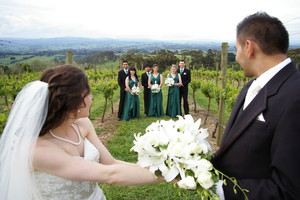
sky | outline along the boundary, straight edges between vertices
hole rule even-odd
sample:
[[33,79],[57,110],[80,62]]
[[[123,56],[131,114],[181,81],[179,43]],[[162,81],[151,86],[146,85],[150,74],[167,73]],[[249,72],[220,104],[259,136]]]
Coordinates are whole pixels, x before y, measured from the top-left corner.
[[271,15],[280,19],[284,24],[290,35],[290,43],[300,43],[300,0],[294,0],[209,0],[205,1],[201,0],[0,0],[0,38],[41,38],[64,37],[112,38],[125,38],[129,39],[136,38],[159,40],[190,40],[211,41],[234,42],[235,38],[236,25],[247,16],[260,11],[264,11]]

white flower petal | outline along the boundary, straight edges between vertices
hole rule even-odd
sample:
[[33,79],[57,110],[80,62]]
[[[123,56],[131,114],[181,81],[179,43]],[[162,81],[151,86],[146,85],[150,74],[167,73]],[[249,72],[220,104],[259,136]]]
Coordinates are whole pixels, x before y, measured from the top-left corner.
[[187,176],[186,178],[181,180],[177,183],[180,188],[186,189],[195,190],[197,185],[196,186],[196,182],[195,179],[191,176]]
[[169,171],[167,173],[165,177],[164,177],[166,181],[166,182],[170,182],[171,181],[175,178],[176,178],[176,177],[179,173],[179,171],[177,167],[175,166],[171,166]]

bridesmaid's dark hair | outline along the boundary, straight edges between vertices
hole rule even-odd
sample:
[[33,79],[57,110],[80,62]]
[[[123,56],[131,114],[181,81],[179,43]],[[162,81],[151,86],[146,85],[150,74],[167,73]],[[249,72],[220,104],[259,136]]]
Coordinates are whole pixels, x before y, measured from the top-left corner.
[[83,105],[86,106],[84,102],[84,98],[90,93],[90,87],[88,83],[88,78],[80,68],[76,66],[72,65],[61,65],[55,67],[44,70],[41,76],[40,80],[44,82],[48,83],[49,94],[48,113],[43,127],[41,131],[40,136],[45,135],[46,133],[62,124],[64,120],[66,120],[69,113],[72,112],[76,118],[78,109]]
[[136,68],[132,67],[130,67],[129,70],[129,80],[131,80],[130,70],[131,71],[135,71],[135,76],[137,81],[138,81],[138,77],[136,72]]

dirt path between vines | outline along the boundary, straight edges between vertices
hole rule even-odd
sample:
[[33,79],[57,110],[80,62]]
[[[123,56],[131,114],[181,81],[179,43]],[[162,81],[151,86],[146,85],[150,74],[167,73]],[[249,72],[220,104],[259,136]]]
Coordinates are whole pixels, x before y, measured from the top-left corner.
[[[116,132],[117,127],[116,125],[121,122],[117,120],[118,106],[118,102],[117,102],[113,104],[114,108],[114,112],[113,115],[109,109],[105,115],[104,122],[103,124],[101,121],[102,117],[100,117],[92,121],[95,128],[98,136],[104,145],[107,145],[107,141],[113,137],[115,132]],[[212,137],[212,133],[215,129],[216,123],[211,117],[208,117],[206,124],[204,126],[204,120],[206,115],[206,111],[205,111],[198,106],[197,107],[197,111],[195,114],[194,110],[194,106],[191,102],[191,99],[190,102],[190,113],[193,117],[195,121],[199,119],[200,118],[202,119],[201,126],[203,128],[207,128],[210,134],[208,138],[208,140],[211,145],[213,149],[215,152],[218,148],[216,140],[217,139]]]

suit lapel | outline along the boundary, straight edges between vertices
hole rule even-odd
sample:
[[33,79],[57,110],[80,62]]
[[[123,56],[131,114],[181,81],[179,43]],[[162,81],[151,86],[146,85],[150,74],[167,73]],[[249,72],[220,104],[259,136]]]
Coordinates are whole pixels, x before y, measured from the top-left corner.
[[241,93],[232,112],[232,115],[229,120],[225,130],[223,138],[222,143],[217,154],[217,156],[226,151],[238,138],[256,119],[259,114],[266,110],[267,106],[267,100],[270,96],[275,95],[278,91],[280,87],[288,77],[292,74],[296,72],[296,70],[293,63],[291,63],[285,67],[274,76],[260,91],[257,95],[246,108],[240,116],[240,117],[236,119],[238,114],[239,110],[243,105],[246,94],[252,82],[253,81],[249,82],[241,92]]
[[232,113],[229,119],[225,130],[224,133],[222,141],[221,145],[222,144],[226,143],[225,142],[229,137],[229,133],[232,128],[233,125],[236,120],[238,114],[240,110],[243,105],[245,97],[250,86],[253,81],[253,80],[246,85],[245,86],[239,95],[233,108]]
[[[227,136],[224,141],[223,151],[224,151],[237,139],[254,120],[256,120],[257,116],[261,113],[266,109],[266,90],[264,87],[257,95],[253,100],[247,107],[239,117],[235,121],[232,125],[231,129],[229,130],[228,131]],[[244,106],[242,104],[240,107]],[[236,112],[235,117],[237,114]]]

